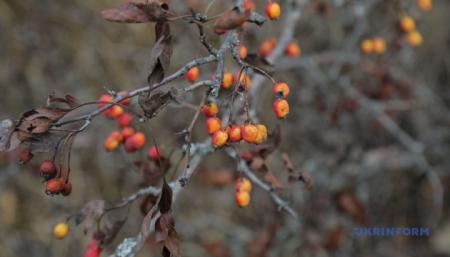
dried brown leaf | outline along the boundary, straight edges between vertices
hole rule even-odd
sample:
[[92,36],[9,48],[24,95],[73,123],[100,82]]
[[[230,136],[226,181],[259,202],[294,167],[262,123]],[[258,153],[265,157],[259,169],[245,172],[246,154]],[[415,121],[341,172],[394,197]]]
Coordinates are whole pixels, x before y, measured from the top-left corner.
[[164,214],[170,211],[171,210],[172,200],[172,194],[173,196],[172,190],[169,184],[168,185],[164,177],[161,193],[161,197],[158,204],[159,211],[163,214]]
[[215,33],[220,34],[224,34],[226,31],[237,28],[244,24],[250,16],[251,12],[250,10],[246,10],[243,12],[240,11],[238,7],[234,7],[233,9],[225,11],[216,21],[214,25],[214,29]]

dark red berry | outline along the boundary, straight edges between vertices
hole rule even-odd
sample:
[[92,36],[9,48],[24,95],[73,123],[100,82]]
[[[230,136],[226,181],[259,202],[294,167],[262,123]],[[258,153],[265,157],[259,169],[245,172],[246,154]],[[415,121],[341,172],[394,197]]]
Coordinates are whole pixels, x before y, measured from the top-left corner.
[[72,186],[70,182],[66,182],[68,183],[65,183],[61,192],[63,196],[67,196],[71,194],[72,188]]
[[19,160],[20,164],[24,165],[25,164],[29,162],[33,157],[33,155],[30,149],[25,149],[20,152]]
[[41,164],[40,169],[41,176],[45,178],[47,180],[53,178],[56,174],[57,172],[56,167],[53,162],[54,161],[48,160],[46,160]]

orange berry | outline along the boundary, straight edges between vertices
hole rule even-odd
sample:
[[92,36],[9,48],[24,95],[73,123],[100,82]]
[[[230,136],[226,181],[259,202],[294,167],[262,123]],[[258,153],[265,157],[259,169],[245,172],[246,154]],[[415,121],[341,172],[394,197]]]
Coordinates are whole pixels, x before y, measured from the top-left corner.
[[144,134],[141,132],[137,132],[131,137],[127,140],[131,140],[135,148],[138,150],[144,147],[146,142],[146,138]]
[[[127,98],[125,99],[121,101],[120,100],[120,104],[127,106],[129,106],[131,103],[131,98]],[[122,91],[118,93],[118,96],[125,97],[127,97],[129,95],[127,91]]]
[[236,192],[246,192],[250,193],[252,189],[252,184],[250,180],[246,178],[238,178],[235,184]]
[[421,45],[423,42],[423,38],[420,32],[414,31],[407,34],[407,41],[411,46],[415,47]]
[[241,59],[245,59],[246,58],[248,54],[248,50],[245,46],[241,44],[239,47],[239,55]]
[[66,237],[69,233],[69,225],[66,223],[59,223],[55,225],[53,231],[55,238],[60,239],[62,239]]
[[121,133],[124,139],[125,140],[134,135],[135,131],[132,127],[127,127],[123,128]]
[[360,46],[361,50],[362,53],[367,55],[373,53],[374,49],[374,42],[370,39],[366,39],[362,41]]
[[432,0],[417,0],[417,4],[420,10],[425,11],[430,11],[432,9],[433,5]]
[[64,181],[58,178],[54,178],[47,181],[46,186],[46,193],[50,195],[53,195],[58,194],[63,190],[64,186]]
[[110,95],[103,94],[105,95],[102,95],[98,101],[99,101],[98,106],[100,108],[104,107],[106,104],[110,103],[113,99],[114,98]]
[[298,58],[301,54],[301,49],[298,43],[294,42],[290,42],[287,46],[285,50],[286,55],[289,57],[294,58]]
[[53,161],[49,160],[44,160],[40,166],[40,175],[46,179],[48,179],[52,178],[56,175],[57,171],[56,166],[55,166]]
[[381,54],[385,52],[386,50],[386,43],[384,39],[380,37],[377,37],[373,39],[373,51],[378,54]]
[[118,121],[120,128],[122,128],[127,127],[131,125],[133,121],[133,117],[132,115],[128,113],[125,113],[119,117]]
[[233,74],[229,72],[225,72],[223,76],[222,87],[223,89],[227,89],[231,88],[234,82],[234,78]]
[[266,140],[267,140],[267,134],[268,136],[267,127],[265,125],[261,124],[257,124],[256,126],[258,131],[257,134],[257,136],[254,143],[259,144],[260,144]]
[[281,8],[279,4],[275,2],[269,2],[266,6],[265,10],[267,15],[269,19],[274,20],[279,18],[281,14]]
[[215,132],[212,137],[212,143],[215,148],[221,147],[227,143],[228,139],[228,135],[225,131],[221,130],[219,130]]
[[263,56],[261,57],[266,57],[270,55],[275,47],[276,47],[277,41],[275,38],[271,38],[271,39],[263,41],[260,46],[259,51],[259,55]]
[[186,77],[189,82],[192,83],[196,81],[197,81],[198,77],[199,77],[200,71],[198,67],[194,67],[192,68],[186,73]]
[[289,106],[288,102],[284,99],[278,99],[274,102],[273,107],[273,109],[275,113],[278,118],[285,118],[289,113]]
[[203,106],[202,106],[201,110],[204,115],[208,117],[212,117],[216,115],[218,112],[219,111],[218,108],[217,104],[215,102],[211,102],[207,104],[206,104]]
[[276,96],[280,96],[284,98],[285,98],[289,95],[290,91],[289,86],[288,87],[287,83],[282,82],[280,83],[276,83],[273,88],[273,92]]
[[242,139],[241,128],[242,127],[238,126],[232,125],[233,126],[229,126],[227,129],[228,136],[231,142],[238,142]]
[[114,105],[109,109],[104,112],[104,114],[107,118],[112,119],[116,119],[120,117],[124,114],[124,110],[121,106],[117,105]]
[[19,163],[23,165],[29,162],[33,157],[34,156],[30,149],[24,149],[20,152],[19,157]]
[[241,130],[242,136],[242,137],[246,142],[250,143],[254,143],[257,137],[258,133],[258,129],[255,125],[251,124],[247,124],[243,126]]
[[221,129],[221,120],[219,118],[215,117],[209,117],[206,122],[206,126],[208,133],[212,135],[213,134],[217,131]]
[[117,131],[113,131],[108,137],[118,141],[119,144],[123,142],[124,141],[124,137],[121,132]]
[[155,146],[154,146],[149,149],[147,154],[149,159],[154,161],[158,160],[163,157],[161,149]]
[[107,151],[112,152],[110,151],[114,151],[119,147],[119,143],[120,144],[118,140],[112,137],[108,137],[105,141],[104,143],[104,147]]
[[250,202],[250,196],[249,192],[242,191],[240,192],[236,192],[235,196],[235,200],[238,206],[241,208],[248,206],[248,205]]
[[414,31],[416,29],[416,25],[414,19],[412,17],[408,16],[403,16],[400,20],[400,27],[404,32],[408,33]]

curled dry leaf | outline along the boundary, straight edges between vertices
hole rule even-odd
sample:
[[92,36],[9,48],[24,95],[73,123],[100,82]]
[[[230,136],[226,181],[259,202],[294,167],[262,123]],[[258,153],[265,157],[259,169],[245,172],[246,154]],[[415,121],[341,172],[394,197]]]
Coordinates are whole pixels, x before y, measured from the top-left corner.
[[39,107],[26,112],[22,115],[20,119],[16,125],[14,130],[17,134],[17,138],[21,141],[24,141],[32,138],[37,135],[41,135],[45,133],[49,130],[51,126],[66,114],[70,109],[49,108],[43,107]]
[[154,117],[165,107],[172,101],[178,101],[178,99],[182,97],[179,93],[181,91],[173,88],[169,92],[165,92],[158,90],[154,90],[149,96],[145,93],[139,96],[138,101],[139,104],[144,113],[145,117],[150,119]]
[[233,9],[225,11],[216,21],[214,25],[214,29],[215,33],[220,34],[224,34],[226,31],[237,28],[244,24],[250,16],[251,12],[250,10],[246,10],[243,12],[240,11],[238,7],[234,7]]
[[101,12],[102,15],[105,20],[113,22],[126,23],[136,23],[159,22],[166,21],[175,16],[175,14],[169,10],[169,6],[166,1],[156,0],[148,0],[150,1],[133,2],[123,3],[116,7],[115,8],[107,9]]
[[170,186],[166,181],[164,177],[163,181],[163,184],[161,193],[161,197],[159,202],[158,205],[159,211],[163,214],[169,212],[171,209],[173,192]]
[[171,36],[170,29],[170,25],[166,22],[162,23],[158,22],[155,26],[156,42],[152,48],[150,60],[150,72],[147,79],[150,87],[160,82],[164,79],[165,73],[168,69],[170,65],[170,61],[172,54]]
[[105,201],[103,200],[92,200],[88,202],[87,202],[76,216],[75,219],[76,224],[78,225],[82,224],[84,233],[87,233],[90,229],[95,228],[95,225],[98,220],[103,214],[105,210]]
[[80,105],[78,99],[70,95],[66,95],[64,98],[58,97],[53,94],[52,94],[48,96],[47,101],[47,107],[52,108],[56,108],[63,109],[62,107],[58,107],[58,104],[63,104],[67,105],[71,109],[76,107]]

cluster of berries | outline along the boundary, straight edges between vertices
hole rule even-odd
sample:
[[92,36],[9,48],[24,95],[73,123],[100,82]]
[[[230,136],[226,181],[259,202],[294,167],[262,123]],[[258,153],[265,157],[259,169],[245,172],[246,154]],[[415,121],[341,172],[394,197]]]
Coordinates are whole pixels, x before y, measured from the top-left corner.
[[[114,116],[117,121],[119,126],[121,130],[116,130],[110,133],[104,142],[104,149],[110,152],[115,151],[123,144],[124,150],[129,153],[132,153],[140,150],[144,148],[146,143],[146,137],[144,133],[136,131],[133,127],[133,116],[126,112],[122,112],[122,114],[118,116]],[[157,160],[162,157],[161,150],[155,146],[148,149],[147,155],[150,160]],[[112,96],[107,95],[103,95],[100,99],[99,109],[107,104],[107,103],[112,101]],[[115,105],[105,112],[105,116],[108,118],[114,117],[109,114],[109,112],[114,112],[113,108],[117,107],[122,108],[120,105]],[[126,102],[122,105],[129,105],[129,102]]]
[[69,196],[72,190],[72,186],[70,182],[66,179],[61,176],[61,172],[59,172],[53,160],[46,160],[41,163],[40,168],[40,174],[46,181],[46,193],[49,195],[56,195],[61,193],[64,196]]
[[252,183],[246,178],[238,178],[235,184],[235,191],[236,189],[235,196],[235,200],[237,205],[242,208],[247,206],[250,202],[251,198],[250,194],[252,190]]
[[277,117],[281,119],[286,117],[289,113],[289,104],[287,100],[286,99],[290,92],[290,90],[288,84],[284,82],[279,82],[281,83],[276,83],[273,88],[273,92],[275,95],[276,99],[273,105],[273,109]]
[[[269,38],[271,39],[264,40],[261,44],[258,52],[260,56],[265,57],[269,56],[277,46],[277,42],[276,38]],[[295,42],[291,42],[289,43],[288,43],[284,51],[287,57],[293,58],[297,58],[300,57],[301,53],[301,49],[299,44]]]
[[366,55],[373,54],[383,54],[386,50],[386,41],[381,37],[376,37],[374,38],[370,39],[365,39],[361,42],[360,49],[361,47],[361,52]]
[[216,147],[220,147],[224,146],[227,142],[234,143],[238,142],[242,140],[246,141],[247,143],[260,144],[266,140],[268,135],[268,131],[266,126],[262,124],[257,124],[247,123],[244,125],[239,125],[233,124],[229,125],[225,128],[222,128],[222,124],[221,119],[215,116],[219,111],[217,104],[214,101],[203,106],[201,110],[204,115],[209,118],[206,121],[206,127],[208,134],[212,135],[212,144]]
[[401,30],[405,33],[406,33],[406,40],[411,46],[415,47],[421,45],[423,42],[423,38],[421,34],[421,33],[416,30],[416,24],[413,18],[409,16],[404,16],[400,19],[399,24],[399,26]]

